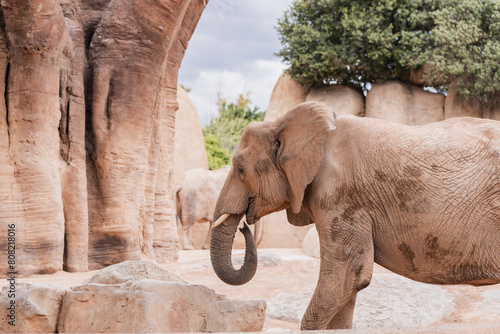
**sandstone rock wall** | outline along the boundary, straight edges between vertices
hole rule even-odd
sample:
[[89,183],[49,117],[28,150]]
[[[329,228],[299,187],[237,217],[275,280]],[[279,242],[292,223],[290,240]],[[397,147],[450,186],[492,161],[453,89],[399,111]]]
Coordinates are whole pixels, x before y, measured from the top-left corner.
[[309,230],[305,236],[302,242],[302,247],[301,247],[304,253],[308,256],[315,258],[320,259],[320,255],[319,238],[317,230],[315,226],[310,229]]
[[268,108],[266,112],[264,121],[273,121],[293,107],[305,101],[309,92],[309,89],[305,88],[294,81],[291,78],[287,73],[283,73],[278,80],[273,90]]
[[337,116],[349,114],[361,117],[365,115],[365,108],[364,97],[362,91],[347,86],[335,85],[329,86],[321,86],[312,88],[306,98],[306,101],[314,101],[328,103],[333,109]]
[[89,242],[89,267],[93,269],[126,260],[138,260],[142,254],[153,260],[161,262],[176,258],[178,241],[174,222],[173,183],[173,170],[175,113],[178,107],[176,99],[177,73],[188,41],[205,5],[205,1],[158,2],[151,0],[141,2],[111,0],[92,38],[89,51],[93,65],[92,136],[94,140],[91,152],[89,207],[91,214]]
[[444,96],[440,94],[428,92],[417,86],[396,81],[386,81],[386,82],[374,84],[366,96],[366,112],[365,117],[378,118],[409,125],[421,125],[433,122],[444,120]]
[[157,1],[111,0],[40,0],[35,3],[6,0],[0,6],[0,71],[4,78],[0,84],[0,198],[0,276],[8,272],[7,254],[9,225],[15,224],[16,242],[16,270],[19,275],[54,272],[59,270],[82,271],[144,256],[160,262],[175,260],[178,253],[173,201],[174,137],[178,71],[186,46],[208,0]]
[[175,153],[174,176],[174,181],[179,180],[183,173],[194,168],[200,168],[208,170],[208,158],[205,150],[203,134],[196,107],[182,87],[178,85],[177,90],[177,100],[179,104],[179,108],[176,113],[175,126]]
[[492,119],[496,120],[500,120],[500,105],[486,107],[482,107],[476,99],[472,99],[468,101],[465,101],[456,94],[455,87],[452,85],[446,97],[445,102],[445,118],[447,119],[455,117],[476,117]]

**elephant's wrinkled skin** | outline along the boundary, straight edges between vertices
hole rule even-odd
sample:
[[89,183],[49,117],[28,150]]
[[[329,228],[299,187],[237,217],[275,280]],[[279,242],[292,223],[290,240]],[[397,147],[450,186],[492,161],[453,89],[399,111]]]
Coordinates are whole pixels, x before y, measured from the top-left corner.
[[217,203],[214,219],[229,213],[229,218],[213,229],[211,239],[211,255],[214,269],[221,279],[232,284],[241,284],[252,278],[246,273],[254,270],[256,264],[253,255],[239,271],[232,268],[230,243],[236,231],[235,222],[245,214],[249,223],[272,212],[287,209],[289,222],[295,225],[316,224],[320,241],[321,263],[319,280],[314,294],[302,321],[302,329],[348,328],[352,326],[352,316],[357,292],[370,285],[373,261],[407,278],[427,283],[484,285],[500,283],[500,121],[466,118],[453,119],[424,126],[407,126],[380,120],[347,116],[336,119],[333,112],[326,104],[312,102],[301,104],[273,123],[252,123],[245,131],[233,159],[233,165]]

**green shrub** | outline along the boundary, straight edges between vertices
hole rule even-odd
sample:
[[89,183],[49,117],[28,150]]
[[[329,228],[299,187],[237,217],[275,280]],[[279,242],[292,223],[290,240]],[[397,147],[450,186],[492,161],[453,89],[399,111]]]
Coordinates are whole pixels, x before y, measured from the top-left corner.
[[209,168],[211,170],[215,170],[220,168],[226,165],[231,165],[231,155],[227,149],[220,146],[220,142],[219,138],[215,135],[210,133],[204,137],[205,148],[207,153]]

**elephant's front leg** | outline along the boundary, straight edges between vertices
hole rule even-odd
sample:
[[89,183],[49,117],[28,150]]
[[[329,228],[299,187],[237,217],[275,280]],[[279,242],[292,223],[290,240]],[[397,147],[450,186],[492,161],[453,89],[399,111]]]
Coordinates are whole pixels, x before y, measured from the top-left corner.
[[330,329],[341,329],[352,328],[353,315],[356,299],[357,293],[355,293],[353,298],[346,303],[335,315],[330,321],[326,328]]
[[334,219],[332,224],[326,224],[317,226],[320,242],[321,263],[318,284],[301,323],[301,330],[316,330],[331,329],[352,328],[352,319],[357,292],[368,286],[371,280],[373,268],[374,255],[371,225],[352,222],[346,222],[341,219]]

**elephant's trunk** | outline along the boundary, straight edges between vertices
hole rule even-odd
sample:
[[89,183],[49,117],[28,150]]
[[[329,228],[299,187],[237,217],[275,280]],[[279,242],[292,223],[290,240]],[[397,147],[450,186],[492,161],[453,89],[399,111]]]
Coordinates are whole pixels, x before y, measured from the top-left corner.
[[218,277],[227,284],[236,285],[241,285],[246,283],[251,280],[255,273],[257,268],[257,251],[255,241],[249,228],[246,222],[240,230],[245,235],[245,257],[244,262],[241,268],[237,270],[232,266],[231,256],[232,246],[241,215],[237,215],[231,214],[222,224],[214,228],[211,232],[210,248],[211,262],[214,270]]

